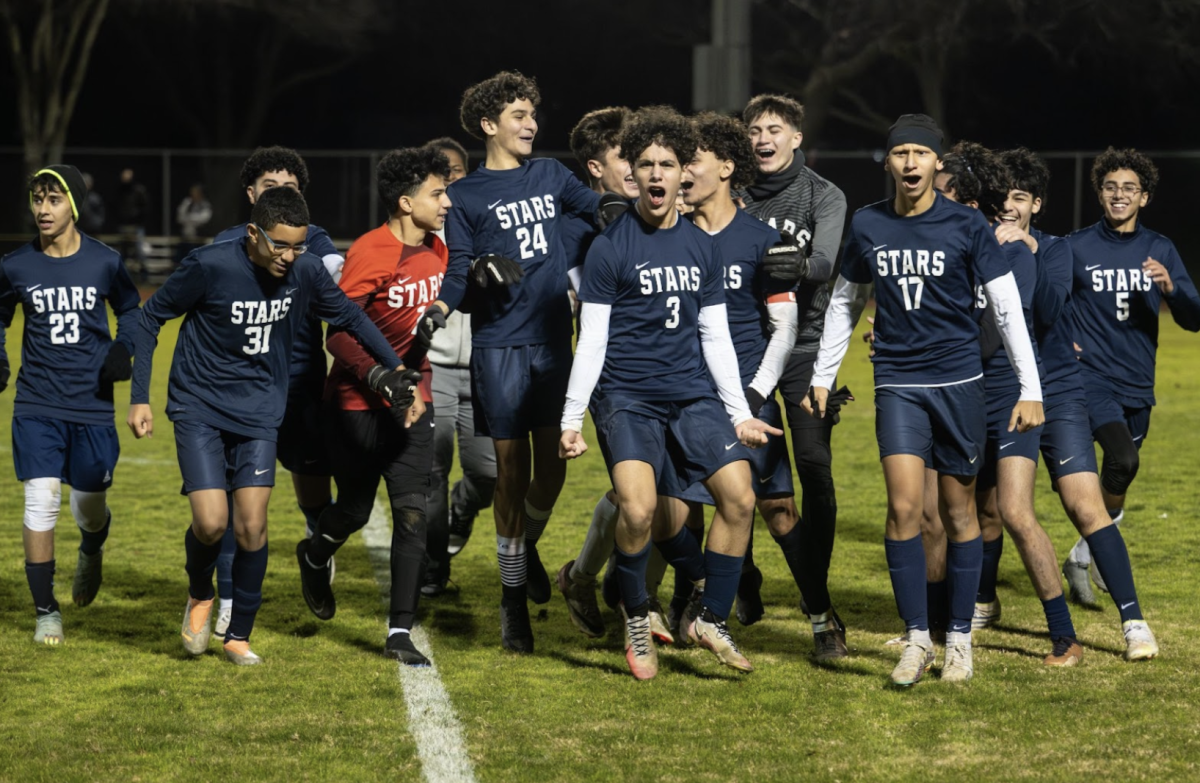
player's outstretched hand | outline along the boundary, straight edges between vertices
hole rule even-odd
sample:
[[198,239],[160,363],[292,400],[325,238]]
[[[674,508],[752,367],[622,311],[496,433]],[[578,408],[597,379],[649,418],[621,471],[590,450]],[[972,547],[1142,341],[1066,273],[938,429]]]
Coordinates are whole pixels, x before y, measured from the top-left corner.
[[735,427],[735,431],[740,442],[748,448],[758,448],[767,444],[769,435],[782,436],[783,431],[756,418],[752,418],[742,422]]
[[519,281],[524,275],[524,270],[519,263],[505,257],[493,254],[487,254],[474,260],[471,265],[471,275],[474,281],[480,288],[497,287],[507,287]]
[[631,207],[628,200],[616,193],[606,192],[600,196],[596,214],[597,227],[602,231]]
[[1032,253],[1036,253],[1038,249],[1038,244],[1035,238],[1025,231],[1014,224],[1001,222],[996,225],[995,231],[995,235],[999,244],[1003,245],[1009,243],[1021,242],[1025,243]]
[[588,447],[581,433],[570,429],[562,431],[560,438],[559,449],[559,457],[563,459],[573,459],[579,457],[587,451]]
[[1044,411],[1042,402],[1021,400],[1014,406],[1007,431],[1012,432],[1015,428],[1019,433],[1024,433],[1043,424],[1045,420]]
[[844,385],[828,396],[824,406],[827,414],[832,420],[833,425],[839,423],[840,419],[840,410],[845,404],[854,400],[852,392]]
[[114,341],[110,346],[100,372],[100,381],[107,383],[111,383],[119,381],[129,381],[132,375],[132,356],[126,346],[122,342]]
[[412,405],[403,413],[403,419],[402,426],[407,429],[419,420],[426,413],[426,405],[420,394],[415,394]]
[[874,344],[875,340],[875,333],[873,327],[875,323],[874,317],[868,316],[866,320],[870,324],[872,328],[863,333],[862,338],[864,342],[868,344],[869,348],[869,356],[873,357],[875,354]]
[[789,283],[799,282],[807,272],[808,260],[803,248],[793,235],[785,231],[780,231],[781,239],[773,246],[767,250],[763,263],[763,268],[769,276],[776,280]]
[[801,408],[815,418],[823,418],[825,414],[828,399],[830,392],[829,388],[809,386],[808,394],[801,400]]
[[1142,266],[1144,274],[1159,287],[1162,293],[1169,295],[1173,293],[1174,289],[1174,285],[1169,273],[1163,264],[1149,256]]
[[434,304],[427,308],[418,323],[417,342],[421,348],[428,350],[431,344],[434,335],[438,329],[443,329],[447,327],[446,315],[438,305]]
[[389,404],[392,408],[398,411],[406,411],[413,405],[417,388],[421,378],[421,374],[418,370],[406,369],[390,370],[382,366],[374,366],[368,373],[366,379],[369,387],[381,395]]
[[127,419],[127,424],[137,439],[152,437],[153,431],[153,414],[150,404],[132,404]]

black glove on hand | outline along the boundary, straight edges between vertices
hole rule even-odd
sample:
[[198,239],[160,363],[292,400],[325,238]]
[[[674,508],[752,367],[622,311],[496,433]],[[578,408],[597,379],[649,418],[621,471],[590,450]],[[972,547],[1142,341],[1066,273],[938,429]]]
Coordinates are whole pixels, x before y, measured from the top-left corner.
[[487,254],[474,260],[471,265],[471,276],[478,287],[485,288],[492,286],[507,287],[519,281],[524,275],[524,270],[517,262],[502,256],[491,254]]
[[840,420],[840,410],[843,405],[855,399],[847,386],[844,385],[827,396],[826,405],[826,417],[831,419],[833,424],[837,424]]
[[391,405],[393,412],[403,412],[412,406],[417,388],[422,376],[419,371],[410,369],[396,370],[390,370],[382,366],[375,366],[369,371],[366,379],[369,387],[381,395]]
[[596,216],[597,226],[602,231],[631,207],[629,201],[616,193],[606,192],[600,196]]
[[766,400],[759,392],[752,387],[745,387],[744,393],[752,415],[757,418],[763,405],[765,404]]
[[100,380],[105,383],[130,380],[132,375],[132,357],[127,347],[122,342],[114,341],[110,346],[100,372]]
[[809,260],[799,242],[790,233],[780,231],[781,237],[779,242],[767,250],[763,263],[763,268],[771,278],[782,282],[795,283],[799,281],[807,274]]
[[420,319],[416,336],[418,345],[427,351],[431,344],[434,335],[437,330],[446,328],[447,324],[446,317],[440,307],[433,305],[426,310]]

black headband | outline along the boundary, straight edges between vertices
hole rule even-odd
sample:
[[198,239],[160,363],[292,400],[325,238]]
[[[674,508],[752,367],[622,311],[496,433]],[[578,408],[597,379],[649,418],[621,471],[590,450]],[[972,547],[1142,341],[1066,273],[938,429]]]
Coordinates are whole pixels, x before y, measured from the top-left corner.
[[888,151],[902,144],[915,144],[926,147],[932,150],[941,158],[942,152],[943,133],[936,123],[931,117],[921,114],[904,114],[890,127],[887,143]]

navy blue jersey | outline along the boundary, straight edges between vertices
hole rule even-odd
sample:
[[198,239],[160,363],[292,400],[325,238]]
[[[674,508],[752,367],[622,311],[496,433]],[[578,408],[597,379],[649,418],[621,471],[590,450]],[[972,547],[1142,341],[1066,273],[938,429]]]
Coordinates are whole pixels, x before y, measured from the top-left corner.
[[1037,242],[1038,283],[1034,299],[1034,330],[1043,371],[1042,382],[1045,401],[1048,407],[1056,400],[1081,397],[1083,386],[1073,346],[1072,315],[1073,256],[1069,242],[1065,238],[1053,236],[1031,228],[1030,233]]
[[698,321],[701,307],[725,303],[722,260],[712,238],[682,217],[669,229],[656,229],[645,223],[633,209],[620,217],[592,242],[585,264],[579,297],[582,302],[612,306],[605,362],[597,388],[602,394],[616,394],[649,401],[676,401],[717,395],[702,353]]
[[592,242],[599,232],[595,226],[589,220],[573,215],[565,215],[559,226],[561,244],[567,261],[567,269],[574,269],[583,265]]
[[17,377],[14,416],[41,416],[84,424],[113,425],[114,415],[111,387],[101,388],[100,371],[112,342],[105,302],[109,303],[118,318],[117,338],[133,351],[140,296],[122,261],[120,254],[93,238],[80,234],[80,249],[66,259],[45,256],[37,239],[5,256],[0,263],[0,322],[5,330],[11,325],[18,302],[24,313],[21,368]]
[[[1000,399],[1015,399],[1019,396],[1020,386],[1016,373],[1012,366],[991,312],[986,312],[980,329],[986,334],[991,333],[993,350],[984,349],[983,354],[983,368],[985,379],[985,391],[989,401]],[[1038,357],[1038,348],[1034,335],[1034,300],[1039,278],[1038,266],[1034,255],[1023,242],[1012,242],[1002,245],[1001,249],[1011,266],[1021,302],[1022,310],[1034,355]],[[977,306],[985,311],[989,303],[981,284],[977,289]],[[1040,376],[1042,367],[1039,359],[1038,367]]]
[[[1155,363],[1161,303],[1167,303],[1176,322],[1189,331],[1200,331],[1200,298],[1172,242],[1162,235],[1138,224],[1133,232],[1119,233],[1102,221],[1073,233],[1068,237],[1074,257],[1074,338],[1081,348],[1080,360],[1090,377],[1110,385],[1115,395],[1125,404],[1135,407],[1155,404],[1154,392]],[[1148,257],[1163,263],[1176,287],[1171,296],[1164,296],[1158,286],[1143,273],[1142,266]]]
[[[289,371],[292,386],[314,381],[319,389],[323,385],[326,373],[326,357],[320,319],[310,316],[301,325],[293,346],[292,361]],[[306,240],[308,251],[320,258],[333,254],[340,254],[326,231],[318,226],[309,224]],[[245,240],[247,222],[224,230],[217,235],[214,242],[236,239]]]
[[471,260],[486,254],[495,254],[517,261],[526,273],[521,281],[503,290],[488,291],[472,309],[473,345],[481,347],[511,347],[569,340],[572,333],[567,271],[571,260],[563,246],[563,215],[574,215],[591,221],[600,195],[586,187],[564,166],[554,159],[531,159],[514,169],[497,171],[481,167],[449,186],[448,194],[453,206],[447,217],[446,230],[450,259],[441,294],[442,301],[455,310],[465,296]]
[[859,209],[852,218],[849,238],[843,257],[841,276],[858,285],[874,282],[877,307],[873,361],[876,385],[933,385],[959,382],[981,375],[979,328],[974,318],[975,288],[1012,271],[987,221],[979,211],[938,196],[931,208],[919,215],[905,218],[896,214],[890,199]]
[[739,371],[743,386],[748,385],[757,373],[770,339],[770,324],[766,303],[769,297],[790,291],[795,287],[774,280],[762,271],[762,261],[767,250],[780,241],[780,232],[739,208],[733,221],[712,237],[723,261],[728,323],[739,366]]
[[151,360],[160,327],[167,321],[185,314],[170,371],[167,412],[171,420],[197,420],[218,428],[258,439],[274,441],[284,416],[288,387],[288,371],[297,331],[309,312],[358,336],[367,350],[383,364],[393,368],[401,364],[391,347],[362,310],[343,295],[315,254],[301,254],[283,278],[275,278],[251,262],[244,240],[215,243],[193,251],[143,307],[137,337],[138,357],[134,370],[131,404],[148,403]]

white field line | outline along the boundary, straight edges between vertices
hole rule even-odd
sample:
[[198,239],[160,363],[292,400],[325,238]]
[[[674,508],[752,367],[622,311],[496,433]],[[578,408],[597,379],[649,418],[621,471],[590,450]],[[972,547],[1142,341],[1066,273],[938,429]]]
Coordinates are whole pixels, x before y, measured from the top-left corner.
[[[474,770],[467,753],[463,730],[455,714],[448,695],[440,679],[430,640],[423,627],[418,624],[412,630],[412,641],[432,663],[429,668],[415,668],[400,664],[398,668],[409,716],[408,726],[415,740],[425,779],[429,783],[475,783]],[[376,499],[368,523],[362,532],[376,580],[387,602],[390,589],[390,563],[391,531],[386,507]]]

